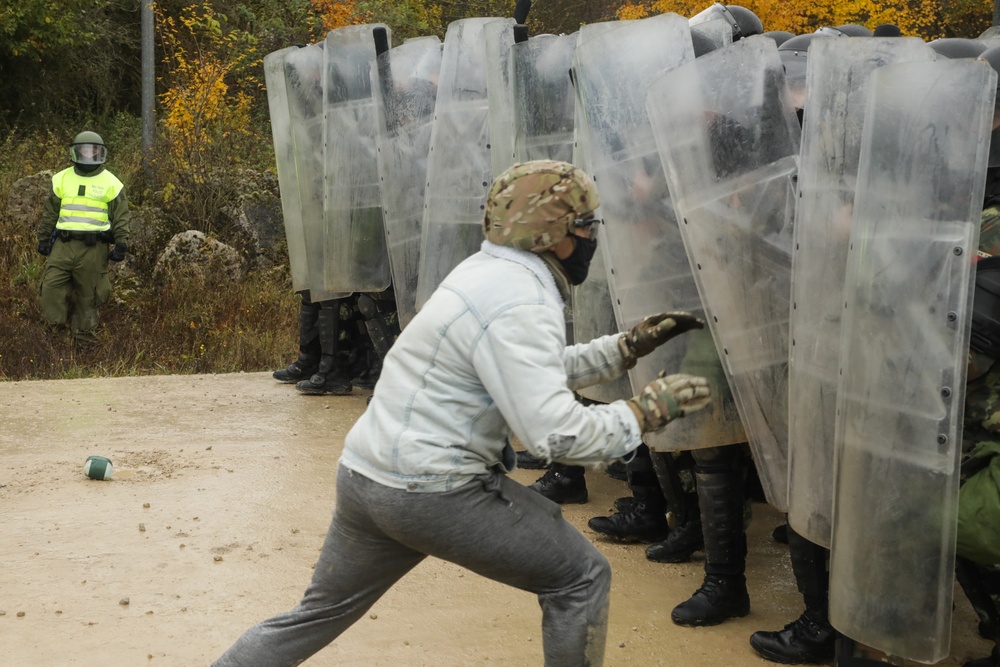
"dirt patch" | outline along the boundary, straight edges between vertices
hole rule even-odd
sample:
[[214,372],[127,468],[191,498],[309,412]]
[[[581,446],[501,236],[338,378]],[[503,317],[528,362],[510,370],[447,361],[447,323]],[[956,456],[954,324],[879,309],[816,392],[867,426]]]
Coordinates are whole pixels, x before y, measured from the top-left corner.
[[[170,665],[207,665],[252,624],[297,603],[311,575],[333,508],[336,465],[346,432],[365,408],[365,391],[346,397],[304,397],[262,373],[211,376],[172,376],[0,384],[0,451],[6,464],[0,471],[0,563],[0,637],[5,638],[3,663],[20,667]],[[755,657],[746,640],[757,629],[779,629],[802,611],[784,548],[769,537],[781,517],[763,504],[754,506],[748,573],[753,609],[749,616],[713,628],[689,629],[674,626],[668,616],[702,581],[702,561],[669,566],[646,561],[642,546],[607,543],[586,528],[588,518],[610,513],[614,498],[626,494],[625,485],[597,472],[587,473],[591,502],[564,508],[565,516],[597,544],[614,568],[606,665],[735,666],[772,664]],[[388,592],[363,619],[307,665],[436,667],[541,664],[540,610],[533,596],[486,580],[448,563],[428,559]],[[987,643],[976,636],[976,620],[967,601],[957,589],[952,656],[940,664],[952,667],[989,652]],[[107,455],[116,466],[112,481],[87,480],[82,466],[89,455]],[[518,470],[514,479],[530,484],[540,473]]]

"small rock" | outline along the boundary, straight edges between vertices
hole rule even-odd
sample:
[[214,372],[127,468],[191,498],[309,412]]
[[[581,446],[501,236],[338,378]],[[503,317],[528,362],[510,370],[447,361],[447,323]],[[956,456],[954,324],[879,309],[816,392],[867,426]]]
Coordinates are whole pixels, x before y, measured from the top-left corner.
[[620,642],[618,646],[620,648],[624,648],[625,646],[625,642]]
[[25,612],[23,611],[18,611],[16,614],[17,617],[20,618],[25,616]]
[[373,613],[369,615],[370,619],[375,620],[378,618],[377,614]]
[[146,502],[148,503],[143,503],[143,508],[150,508],[150,503]]
[[223,561],[223,557],[218,555],[214,557],[214,561],[217,562],[221,562]]
[[119,601],[119,605],[124,606],[128,606],[130,603],[130,598],[128,597],[124,597]]
[[140,522],[139,527],[139,531],[141,532],[145,532],[146,529],[144,524]]

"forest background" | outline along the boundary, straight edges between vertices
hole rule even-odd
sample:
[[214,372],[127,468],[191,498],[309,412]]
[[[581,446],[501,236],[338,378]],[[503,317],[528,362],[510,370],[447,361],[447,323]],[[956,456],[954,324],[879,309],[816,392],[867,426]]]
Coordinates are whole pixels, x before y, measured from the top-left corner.
[[[14,380],[159,373],[213,373],[283,368],[296,354],[298,297],[292,293],[287,265],[249,273],[237,281],[222,273],[152,277],[152,258],[130,257],[127,270],[112,269],[113,299],[102,308],[101,344],[83,351],[51,335],[42,322],[36,293],[45,258],[36,253],[35,224],[12,212],[13,185],[27,176],[68,166],[67,143],[85,128],[100,133],[109,147],[108,168],[124,182],[133,211],[154,211],[168,231],[200,230],[210,237],[225,234],[223,211],[251,184],[277,182],[262,65],[263,55],[287,46],[317,42],[331,29],[351,24],[384,22],[391,28],[394,45],[410,37],[435,34],[442,38],[450,21],[476,16],[513,16],[514,0],[201,0],[156,1],[156,129],[152,162],[144,166],[141,151],[140,0],[4,0],[0,5],[0,300],[0,379]],[[978,36],[993,23],[993,0],[747,0],[740,3],[760,16],[766,29],[805,34],[825,25],[897,23],[905,34],[925,38]],[[531,34],[575,32],[583,23],[636,18],[671,11],[689,17],[711,4],[709,0],[535,0],[527,22]]]

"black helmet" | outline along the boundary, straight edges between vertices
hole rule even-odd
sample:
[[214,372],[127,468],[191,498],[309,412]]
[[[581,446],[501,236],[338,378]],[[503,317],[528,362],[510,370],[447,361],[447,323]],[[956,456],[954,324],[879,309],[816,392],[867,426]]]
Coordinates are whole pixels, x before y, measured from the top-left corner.
[[73,163],[86,166],[94,166],[102,164],[106,161],[107,150],[103,140],[97,133],[90,131],[83,131],[75,136],[69,148],[70,158]]
[[726,8],[732,16],[739,28],[739,36],[736,35],[736,31],[734,29],[734,42],[735,40],[761,34],[764,32],[763,24],[757,15],[748,9],[737,5],[727,5]]
[[871,30],[864,26],[856,24],[846,24],[835,27],[849,37],[872,37],[873,33]]
[[900,37],[902,33],[899,27],[894,24],[881,24],[876,27],[873,33],[873,37]]
[[784,43],[795,36],[795,34],[790,32],[777,30],[778,31],[770,31],[762,33],[762,36],[773,40],[779,48]]
[[972,39],[962,38],[941,38],[929,42],[928,45],[938,54],[943,57],[951,59],[976,58],[980,56],[987,48],[985,44],[976,41]]

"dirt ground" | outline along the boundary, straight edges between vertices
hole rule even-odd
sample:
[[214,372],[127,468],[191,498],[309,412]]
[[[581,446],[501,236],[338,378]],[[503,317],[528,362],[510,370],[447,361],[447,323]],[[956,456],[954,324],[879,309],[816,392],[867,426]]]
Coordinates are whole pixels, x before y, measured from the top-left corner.
[[[365,408],[366,391],[346,397],[306,397],[260,373],[207,376],[171,376],[41,382],[0,383],[0,564],[0,664],[15,667],[209,665],[247,626],[296,604],[309,578],[333,508],[336,465],[346,431]],[[612,562],[614,573],[606,665],[739,666],[771,664],[757,658],[746,642],[751,631],[780,628],[802,611],[784,548],[769,537],[782,517],[768,506],[756,505],[750,536],[749,579],[753,610],[749,616],[713,628],[689,629],[672,625],[669,612],[701,584],[702,562],[668,566],[645,561],[642,545],[607,543],[585,527],[589,517],[610,513],[613,499],[625,494],[625,485],[600,472],[588,473],[591,501],[564,509],[567,518],[593,540]],[[445,562],[428,560],[405,578],[348,632],[306,664],[317,665],[436,667],[541,664],[540,612],[534,596],[488,581]],[[975,615],[958,588],[950,666],[988,653],[988,645],[975,634]],[[83,475],[84,460],[95,453],[113,459],[114,479],[102,483]],[[519,470],[515,478],[529,484],[539,473]]]

